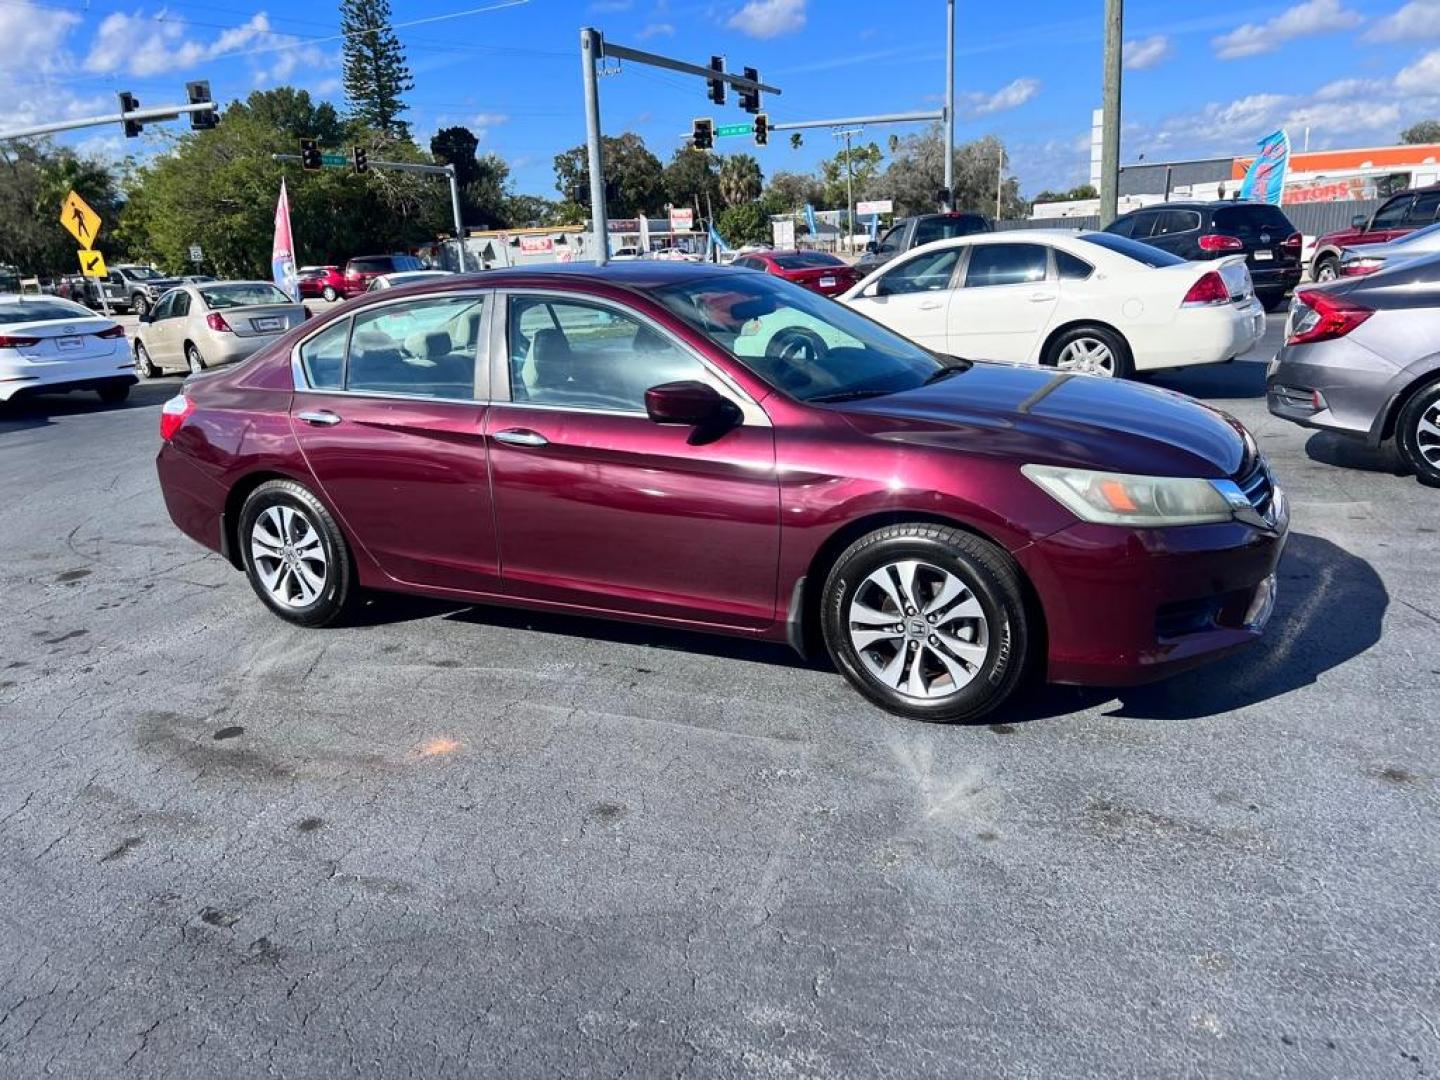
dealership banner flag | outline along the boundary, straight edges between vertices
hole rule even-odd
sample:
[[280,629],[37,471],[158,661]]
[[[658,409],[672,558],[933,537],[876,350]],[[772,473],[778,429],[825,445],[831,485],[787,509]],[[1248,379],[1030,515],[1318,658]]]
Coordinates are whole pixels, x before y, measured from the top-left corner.
[[272,246],[272,279],[277,287],[293,300],[298,300],[298,279],[287,192],[283,177],[274,220],[274,236]]
[[819,231],[814,209],[812,204],[807,203],[805,207],[805,216],[807,227],[812,238],[818,237]]
[[1290,145],[1287,133],[1282,128],[1258,141],[1259,153],[1249,167],[1242,181],[1239,195],[1243,199],[1260,201],[1279,205],[1282,200],[1290,150]]

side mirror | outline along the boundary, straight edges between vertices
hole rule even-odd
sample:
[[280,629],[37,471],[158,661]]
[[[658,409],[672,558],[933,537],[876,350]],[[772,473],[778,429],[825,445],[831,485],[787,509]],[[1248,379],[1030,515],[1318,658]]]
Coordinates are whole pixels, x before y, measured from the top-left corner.
[[733,414],[735,406],[712,387],[700,381],[688,380],[658,385],[645,390],[645,404],[648,417],[654,423],[693,426],[701,426]]
[[1351,223],[1353,228],[1363,230],[1366,228],[1369,219],[1364,214],[1358,214],[1352,217]]
[[867,241],[864,248],[865,253],[870,254],[874,254],[878,252],[879,249],[877,241]]

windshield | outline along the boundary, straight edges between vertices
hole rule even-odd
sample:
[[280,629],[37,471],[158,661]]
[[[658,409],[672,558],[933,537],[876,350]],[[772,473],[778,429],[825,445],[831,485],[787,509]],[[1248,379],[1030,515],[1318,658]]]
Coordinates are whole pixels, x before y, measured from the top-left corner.
[[762,378],[802,401],[821,401],[898,392],[918,387],[947,366],[932,354],[849,309],[780,278],[737,271],[734,275],[707,276],[655,290],[652,294],[672,312],[732,355]]
[[68,320],[95,317],[89,310],[79,305],[58,299],[35,300],[0,304],[0,325],[56,320]]
[[156,280],[162,278],[161,274],[152,268],[140,266],[134,267],[126,267],[121,269],[121,273],[126,276],[139,280]]
[[273,285],[261,283],[252,284],[234,284],[200,289],[200,295],[207,308],[214,310],[241,306],[291,303],[288,297]]
[[1177,265],[1186,261],[1178,256],[1143,243],[1111,233],[1096,232],[1080,234],[1079,239],[1136,261],[1153,268],[1158,268]]

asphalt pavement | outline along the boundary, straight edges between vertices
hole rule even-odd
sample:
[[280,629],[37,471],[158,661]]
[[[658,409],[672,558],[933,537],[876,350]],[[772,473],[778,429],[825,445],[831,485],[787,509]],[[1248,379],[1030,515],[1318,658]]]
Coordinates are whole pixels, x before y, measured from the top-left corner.
[[828,669],[802,665],[784,648],[582,620],[394,598],[371,602],[357,627],[307,632],[270,617],[235,570],[180,535],[166,517],[153,469],[159,406],[180,380],[147,382],[119,409],[82,394],[0,412],[0,996],[0,1077],[760,1076],[765,1077],[1422,1077],[1440,1072],[1440,791],[1440,494],[1397,472],[1395,459],[1269,418],[1262,401],[1263,364],[1279,342],[1275,318],[1263,348],[1236,364],[1156,380],[1226,407],[1252,427],[1292,500],[1293,527],[1268,640],[1242,657],[1153,687],[1120,693],[1048,689],[986,725],[934,728],[872,709]]

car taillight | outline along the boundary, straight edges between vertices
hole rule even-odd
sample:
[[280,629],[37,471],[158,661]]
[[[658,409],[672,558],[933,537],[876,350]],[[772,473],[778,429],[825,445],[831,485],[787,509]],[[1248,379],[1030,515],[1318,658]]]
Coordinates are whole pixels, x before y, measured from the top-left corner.
[[1385,260],[1377,258],[1360,258],[1345,261],[1341,263],[1341,273],[1345,276],[1359,276],[1375,272],[1383,266]]
[[221,313],[217,312],[212,312],[206,316],[206,324],[212,330],[218,332],[234,332]]
[[1235,237],[1221,234],[1207,234],[1198,237],[1198,244],[1201,250],[1208,252],[1235,251],[1244,249],[1242,241]]
[[1303,234],[1296,232],[1288,236],[1282,243],[1282,247],[1299,251],[1303,246]]
[[1209,305],[1229,302],[1229,291],[1218,271],[1208,271],[1195,281],[1182,300],[1182,305]]
[[118,324],[97,332],[95,336],[99,338],[108,339],[124,338],[125,334],[125,329]]
[[0,348],[21,348],[32,347],[38,344],[40,339],[33,337],[10,336],[0,335]]
[[163,441],[169,442],[179,430],[194,410],[194,402],[182,393],[167,400],[162,407],[160,418],[160,434]]
[[1374,310],[1361,304],[1321,290],[1304,290],[1296,293],[1287,345],[1306,344],[1336,339],[1347,335],[1373,315]]

